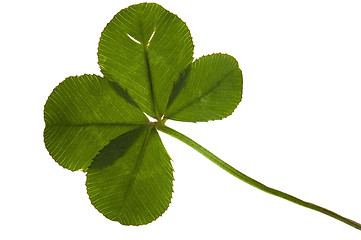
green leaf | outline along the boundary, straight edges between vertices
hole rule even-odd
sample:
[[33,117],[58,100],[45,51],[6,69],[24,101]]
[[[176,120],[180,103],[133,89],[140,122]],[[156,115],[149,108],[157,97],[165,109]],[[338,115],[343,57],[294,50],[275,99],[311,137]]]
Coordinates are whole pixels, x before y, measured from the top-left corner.
[[120,95],[121,88],[114,88],[114,84],[96,75],[84,75],[77,77],[69,77],[57,86],[49,97],[44,108],[44,118],[46,126],[44,132],[44,139],[46,147],[54,160],[64,167],[74,171],[81,169],[86,170],[99,150],[109,143],[109,141],[122,134],[135,128],[141,124],[147,123],[147,118],[140,110]]
[[236,60],[231,56],[224,54],[214,54],[212,55],[204,56],[192,63],[190,69],[186,69],[184,75],[174,87],[165,116],[167,118],[180,121],[195,122],[214,120],[218,120],[226,117],[230,115],[241,101],[242,95],[242,73]]
[[164,213],[168,207],[171,200],[172,193],[173,169],[170,162],[170,158],[166,151],[156,130],[150,126],[135,129],[116,138],[103,148],[95,158],[88,170],[86,185],[89,196],[92,203],[103,215],[112,220],[117,221],[125,225],[140,225],[150,223]]
[[[242,73],[235,58],[225,54],[216,54],[205,56],[192,63],[193,43],[187,26],[176,16],[155,3],[141,3],[120,11],[105,28],[101,36],[98,54],[100,67],[105,77],[90,75],[67,78],[55,88],[45,104],[44,113],[45,124],[44,137],[45,144],[51,156],[62,166],[71,170],[84,169],[87,173],[86,187],[89,197],[93,205],[106,217],[125,225],[140,225],[150,223],[165,212],[171,202],[173,182],[173,169],[169,157],[156,130],[161,131],[182,141],[237,178],[261,190],[303,206],[320,212],[361,230],[361,224],[329,210],[269,187],[253,179],[234,168],[191,139],[164,125],[167,119],[195,122],[221,119],[230,115],[242,99]],[[150,122],[143,112],[157,119],[157,122]]]
[[117,82],[124,88],[135,101],[143,111],[153,118],[159,118],[164,114],[170,94],[174,84],[184,70],[193,61],[193,45],[191,36],[189,30],[186,25],[182,20],[159,5],[152,3],[141,3],[143,4],[133,5],[119,12],[108,24],[102,33],[99,44],[98,55],[99,63],[101,70],[105,77]]

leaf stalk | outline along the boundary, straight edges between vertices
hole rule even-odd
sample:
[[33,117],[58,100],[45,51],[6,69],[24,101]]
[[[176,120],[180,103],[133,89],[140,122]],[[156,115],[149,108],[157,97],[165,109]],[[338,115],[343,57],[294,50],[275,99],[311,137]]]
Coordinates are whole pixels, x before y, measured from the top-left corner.
[[183,142],[191,147],[197,151],[217,165],[232,175],[256,188],[257,188],[267,193],[274,195],[302,206],[322,213],[331,217],[347,224],[361,231],[361,224],[357,222],[350,219],[344,217],[332,211],[309,202],[304,201],[291,195],[267,186],[244,174],[231,166],[200,145],[196,142],[179,132],[162,124],[156,125],[157,129]]

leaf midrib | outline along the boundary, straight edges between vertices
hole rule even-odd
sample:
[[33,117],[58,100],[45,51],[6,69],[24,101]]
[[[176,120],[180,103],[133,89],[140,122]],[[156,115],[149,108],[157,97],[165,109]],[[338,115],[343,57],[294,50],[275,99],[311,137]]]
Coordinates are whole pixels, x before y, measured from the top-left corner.
[[137,126],[146,125],[146,123],[75,123],[77,124],[69,123],[65,124],[59,123],[55,124],[46,124],[46,127],[54,127],[58,126],[69,127],[81,127],[98,126],[110,127],[113,126]]
[[137,175],[139,171],[138,170],[142,162],[143,158],[144,151],[148,141],[152,127],[149,127],[146,131],[146,135],[141,149],[139,155],[137,159],[137,163],[135,169],[134,168],[134,173],[129,183],[126,191],[125,192],[125,196],[123,200],[122,201],[123,204],[121,205],[120,212],[118,218],[120,221],[121,219],[121,215],[123,214],[124,202],[126,202],[129,195],[130,194],[128,194],[131,188],[135,181]]
[[174,115],[188,107],[194,104],[204,97],[211,93],[215,89],[226,79],[227,79],[228,76],[237,71],[237,69],[236,69],[229,72],[211,88],[200,96],[196,98],[192,101],[175,111],[171,113],[170,114],[165,116],[166,118],[170,118]]
[[[145,59],[147,71],[148,82],[149,84],[152,104],[154,113],[156,118],[160,117],[159,116],[158,110],[155,104],[155,98],[152,79],[151,70],[149,62],[148,49],[145,43],[146,39],[145,41],[143,22],[141,21],[139,21],[139,25],[141,36],[141,43],[140,45],[142,46],[145,57]],[[141,20],[142,19],[139,13],[138,11],[138,16]]]

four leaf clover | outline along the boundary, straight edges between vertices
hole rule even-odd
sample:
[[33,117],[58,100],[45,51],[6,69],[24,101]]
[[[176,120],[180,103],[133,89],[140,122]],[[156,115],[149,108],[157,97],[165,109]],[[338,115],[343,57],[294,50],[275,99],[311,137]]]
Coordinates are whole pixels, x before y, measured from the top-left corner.
[[[98,51],[99,64],[103,77],[94,75],[85,75],[67,78],[54,89],[45,104],[44,113],[45,124],[44,137],[45,144],[51,156],[62,166],[73,171],[83,170],[87,177],[86,184],[88,194],[92,204],[106,217],[125,225],[142,225],[153,221],[165,212],[171,202],[173,182],[173,170],[169,156],[159,136],[158,131],[166,133],[180,140],[193,148],[233,176],[263,191],[316,211],[320,212],[361,230],[361,224],[322,207],[302,200],[291,195],[267,186],[244,174],[231,166],[188,137],[164,125],[167,119],[188,122],[198,122],[221,119],[230,115],[242,99],[242,73],[235,58],[225,54],[212,54],[193,60],[193,45],[190,33],[185,23],[175,15],[154,3],[141,3],[122,10],[108,23],[101,35]],[[151,122],[146,115],[155,118],[157,122]]]
[[[222,119],[232,113],[242,99],[242,73],[235,58],[225,54],[212,54],[193,60],[193,45],[191,35],[186,25],[180,18],[154,3],[141,3],[122,10],[108,23],[101,35],[98,51],[98,61],[103,77],[95,75],[85,75],[67,78],[54,89],[45,104],[44,115],[46,126],[44,132],[45,144],[52,158],[62,166],[73,171],[82,170],[87,173],[86,187],[91,202],[105,217],[126,225],[140,225],[149,223],[164,213],[171,201],[173,181],[173,170],[169,156],[156,130],[163,128],[167,119],[189,122],[196,122]],[[145,114],[158,120],[151,123]]]

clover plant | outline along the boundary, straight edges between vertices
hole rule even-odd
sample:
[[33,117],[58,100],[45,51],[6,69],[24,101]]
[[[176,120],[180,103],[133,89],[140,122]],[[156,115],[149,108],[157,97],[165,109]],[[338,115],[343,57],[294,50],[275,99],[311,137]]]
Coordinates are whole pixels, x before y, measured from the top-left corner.
[[[98,62],[103,76],[89,75],[69,77],[59,84],[50,95],[44,107],[44,117],[46,126],[44,132],[45,145],[53,159],[62,166],[72,171],[83,170],[86,174],[86,186],[91,203],[106,217],[125,225],[142,225],[152,222],[165,212],[171,202],[173,181],[173,170],[169,156],[159,136],[158,131],[168,134],[187,144],[232,175],[257,188],[305,207],[321,212],[361,230],[361,225],[326,209],[266,186],[235,169],[189,138],[165,125],[167,119],[188,122],[203,122],[222,119],[230,115],[241,101],[242,95],[242,73],[235,58],[225,54],[212,54],[193,60],[194,48],[190,32],[186,25],[180,18],[154,3],[141,3],[122,10],[108,23],[101,35],[98,50]],[[157,120],[154,122],[149,121],[147,115]]]

